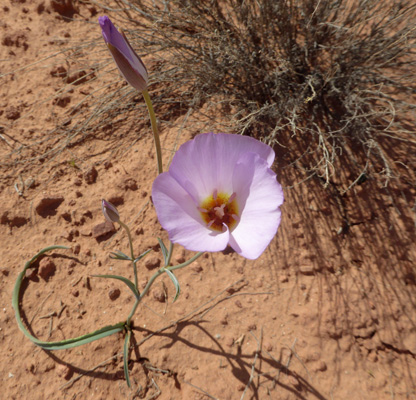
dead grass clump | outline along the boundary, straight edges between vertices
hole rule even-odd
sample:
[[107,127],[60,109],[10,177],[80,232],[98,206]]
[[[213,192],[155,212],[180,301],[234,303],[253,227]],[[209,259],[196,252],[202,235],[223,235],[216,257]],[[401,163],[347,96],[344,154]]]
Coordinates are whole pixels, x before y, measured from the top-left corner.
[[192,0],[154,1],[140,0],[118,0],[119,9],[112,16],[118,25],[126,29],[134,47],[150,53],[158,61],[152,73],[165,101],[185,107],[197,107],[210,102],[221,102],[224,112],[232,113],[235,131],[260,138],[271,145],[280,144],[288,160],[307,172],[307,176],[318,175],[327,183],[336,176],[336,165],[341,159],[341,169],[348,165],[350,179],[347,188],[372,172],[389,180],[395,173],[396,146],[407,149],[415,146],[414,105],[410,99],[416,95],[416,82],[414,76],[416,61],[414,56],[416,8],[413,2],[404,0],[381,1],[265,0],[212,0],[207,2]]

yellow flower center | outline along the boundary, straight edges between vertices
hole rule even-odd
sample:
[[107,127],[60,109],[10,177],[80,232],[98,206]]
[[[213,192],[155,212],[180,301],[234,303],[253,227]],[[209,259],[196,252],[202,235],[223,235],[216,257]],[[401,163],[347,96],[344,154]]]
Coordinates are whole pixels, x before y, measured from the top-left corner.
[[225,224],[231,231],[233,229],[239,220],[238,211],[238,206],[236,200],[236,194],[229,195],[225,193],[218,193],[216,189],[212,195],[203,200],[198,208],[204,221],[210,229],[222,232],[226,230]]

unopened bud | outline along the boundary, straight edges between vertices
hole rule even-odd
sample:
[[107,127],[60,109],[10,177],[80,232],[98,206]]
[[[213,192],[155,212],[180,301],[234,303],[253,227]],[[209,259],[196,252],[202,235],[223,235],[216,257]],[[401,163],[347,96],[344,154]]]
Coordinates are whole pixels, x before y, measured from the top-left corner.
[[109,222],[115,223],[120,221],[120,217],[118,212],[115,206],[103,199],[102,202],[102,210],[105,217]]
[[148,79],[148,74],[145,66],[139,56],[135,52],[131,46],[123,32],[118,31],[107,16],[99,17],[99,21],[104,39],[120,72],[129,84],[139,91],[143,91],[147,89]]

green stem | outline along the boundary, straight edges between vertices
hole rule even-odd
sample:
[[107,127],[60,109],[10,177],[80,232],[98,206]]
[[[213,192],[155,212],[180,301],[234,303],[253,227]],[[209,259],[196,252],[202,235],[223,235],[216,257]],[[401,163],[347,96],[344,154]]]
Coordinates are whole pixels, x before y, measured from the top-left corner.
[[138,291],[138,280],[136,263],[134,261],[135,259],[131,235],[130,230],[126,224],[125,224],[121,221],[119,221],[119,223],[125,230],[127,232],[130,250],[133,268],[134,273],[135,285],[135,286]]
[[[190,264],[200,257],[204,252],[199,252],[190,259],[181,264],[174,266],[168,267],[164,267],[158,270],[150,279],[143,291],[140,295],[139,299],[137,299],[133,308],[128,317],[127,322],[127,326],[130,326],[131,319],[133,316],[138,306],[144,297],[150,289],[155,280],[167,270],[171,271],[182,268]],[[173,249],[173,244],[171,244],[171,248]]]
[[171,259],[173,253],[174,245],[171,241],[170,243],[168,254],[168,256],[166,262],[167,260],[165,267],[169,266]]
[[154,140],[156,151],[158,170],[158,174],[161,174],[163,171],[162,157],[160,140],[158,131],[156,118],[152,103],[149,94],[147,90],[144,90],[142,93],[147,106],[151,122]]

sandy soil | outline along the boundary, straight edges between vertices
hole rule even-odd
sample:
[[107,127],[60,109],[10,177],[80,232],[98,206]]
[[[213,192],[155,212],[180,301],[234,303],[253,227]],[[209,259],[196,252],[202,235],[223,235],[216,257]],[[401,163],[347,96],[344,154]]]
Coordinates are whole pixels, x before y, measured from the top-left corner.
[[[165,237],[150,201],[151,183],[157,173],[150,130],[141,99],[135,119],[115,123],[77,141],[51,162],[45,155],[65,137],[55,128],[65,120],[71,125],[70,107],[89,96],[82,112],[92,112],[88,106],[102,94],[93,92],[119,77],[116,73],[94,76],[92,65],[79,65],[61,51],[75,43],[86,42],[100,36],[96,7],[84,4],[60,7],[65,1],[21,0],[2,0],[0,28],[0,194],[0,240],[2,259],[0,267],[0,293],[1,399],[241,399],[416,399],[415,383],[416,365],[416,281],[415,216],[411,208],[415,201],[415,189],[407,179],[394,179],[386,189],[370,179],[341,197],[315,179],[289,188],[302,177],[292,168],[285,168],[284,161],[277,159],[276,170],[285,190],[282,226],[266,252],[256,261],[248,261],[231,252],[208,254],[177,274],[183,290],[177,302],[172,305],[173,287],[167,277],[158,281],[134,318],[134,339],[138,345],[132,353],[130,365],[134,389],[128,390],[123,375],[121,334],[69,350],[46,352],[34,346],[18,329],[11,304],[13,285],[25,262],[44,247],[54,244],[70,246],[70,250],[55,251],[42,259],[26,278],[22,307],[25,319],[37,337],[46,340],[59,340],[79,335],[127,318],[134,298],[121,283],[89,277],[93,274],[115,273],[132,278],[130,265],[107,258],[111,250],[127,251],[127,237],[118,228],[102,227],[101,198],[114,202],[133,231],[136,254],[154,248],[140,266],[140,282],[144,285],[162,260],[156,237]],[[166,156],[198,131],[197,126],[179,131],[184,117],[161,124],[161,138]],[[175,263],[187,258],[190,254],[177,247],[174,256]],[[414,154],[406,163],[415,168]]]

